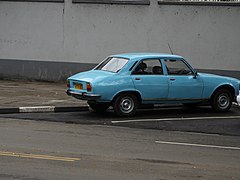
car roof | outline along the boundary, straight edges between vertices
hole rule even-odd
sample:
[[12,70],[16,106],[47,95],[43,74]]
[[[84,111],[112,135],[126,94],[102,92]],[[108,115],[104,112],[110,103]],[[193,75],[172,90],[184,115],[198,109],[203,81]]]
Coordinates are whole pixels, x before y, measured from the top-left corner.
[[132,60],[130,59],[147,58],[184,58],[178,55],[171,54],[157,53],[153,53],[145,52],[143,53],[130,53],[118,54],[110,56],[112,57],[117,57],[126,58]]

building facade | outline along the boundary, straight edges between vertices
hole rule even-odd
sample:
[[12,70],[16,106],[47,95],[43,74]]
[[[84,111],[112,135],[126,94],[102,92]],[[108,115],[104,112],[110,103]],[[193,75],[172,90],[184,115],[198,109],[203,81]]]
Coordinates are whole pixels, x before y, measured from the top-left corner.
[[102,0],[91,1],[87,0],[32,0],[26,1],[13,0],[9,1],[0,1],[0,79],[23,79],[49,81],[63,81],[72,74],[90,69],[109,55],[118,53],[137,52],[155,52],[170,53],[170,47],[174,54],[178,54],[185,57],[195,68],[201,71],[214,73],[236,77],[240,79],[240,19],[240,6],[238,2],[232,3],[225,2],[218,4],[210,2],[180,2],[149,0],[130,0],[126,1]]

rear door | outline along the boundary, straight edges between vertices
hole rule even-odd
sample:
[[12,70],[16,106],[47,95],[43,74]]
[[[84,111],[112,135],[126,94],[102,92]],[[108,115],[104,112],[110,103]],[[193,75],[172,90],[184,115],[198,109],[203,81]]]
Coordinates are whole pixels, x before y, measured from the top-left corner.
[[160,59],[147,59],[140,61],[132,73],[132,79],[135,87],[141,94],[143,102],[144,101],[156,101],[161,100],[167,98],[168,94],[168,79],[163,73],[162,65]]

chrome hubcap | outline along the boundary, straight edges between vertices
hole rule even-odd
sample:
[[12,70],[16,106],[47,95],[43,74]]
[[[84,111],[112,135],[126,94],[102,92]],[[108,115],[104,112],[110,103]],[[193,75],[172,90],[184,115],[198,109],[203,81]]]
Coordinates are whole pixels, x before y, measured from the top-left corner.
[[132,99],[133,98],[128,97],[124,97],[121,101],[120,104],[120,108],[122,112],[126,113],[130,113],[134,108],[134,103]]
[[220,94],[218,98],[218,103],[220,108],[224,109],[228,107],[230,102],[229,97],[227,94]]

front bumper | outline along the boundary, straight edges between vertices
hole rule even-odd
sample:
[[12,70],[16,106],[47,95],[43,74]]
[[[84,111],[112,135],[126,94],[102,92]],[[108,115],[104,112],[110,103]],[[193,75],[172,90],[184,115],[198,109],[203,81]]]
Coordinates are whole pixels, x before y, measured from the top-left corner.
[[102,95],[96,94],[90,94],[86,93],[76,92],[69,90],[66,91],[67,95],[68,95],[81,100],[96,100],[100,98],[101,96]]

